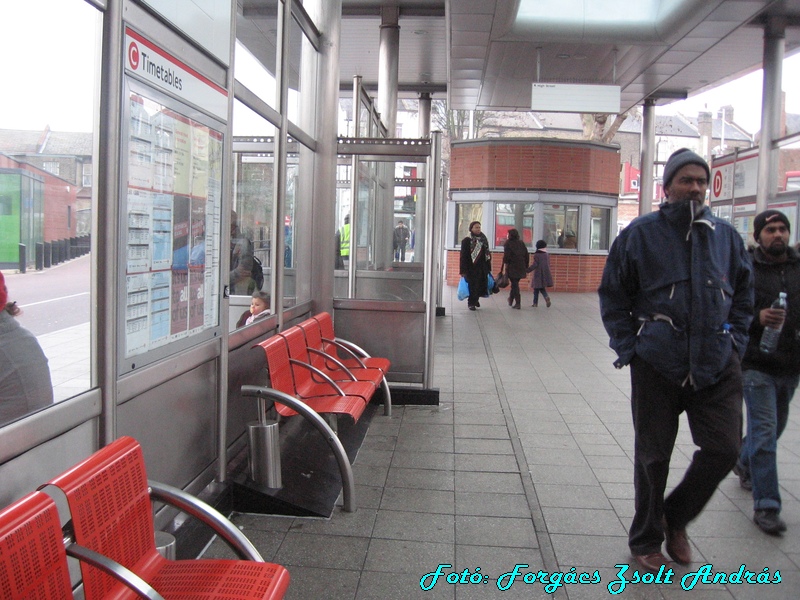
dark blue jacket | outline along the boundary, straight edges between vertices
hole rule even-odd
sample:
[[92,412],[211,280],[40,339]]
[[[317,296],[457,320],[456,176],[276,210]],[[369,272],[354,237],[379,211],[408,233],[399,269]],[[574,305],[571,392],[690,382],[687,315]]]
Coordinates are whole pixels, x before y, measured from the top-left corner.
[[741,237],[729,223],[714,217],[706,206],[695,219],[688,203],[662,204],[659,211],[637,218],[619,234],[610,250],[599,290],[601,314],[612,347],[619,356],[617,367],[627,365],[636,354],[674,383],[700,389],[716,383],[727,365],[734,346],[741,357],[745,351],[753,308],[752,269]]

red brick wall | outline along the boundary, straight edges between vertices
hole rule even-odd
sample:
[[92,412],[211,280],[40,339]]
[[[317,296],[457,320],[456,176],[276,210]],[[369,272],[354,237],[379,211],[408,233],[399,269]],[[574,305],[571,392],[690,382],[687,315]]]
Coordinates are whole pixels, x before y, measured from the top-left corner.
[[476,190],[497,189],[590,192],[616,196],[619,192],[619,153],[614,147],[598,145],[576,144],[568,145],[563,142],[549,141],[509,142],[505,139],[500,144],[492,139],[466,145],[453,144],[451,155],[450,190]]
[[[551,254],[551,268],[555,286],[550,290],[556,292],[595,292],[599,286],[606,259],[605,255]],[[459,251],[453,250],[447,252],[447,278],[446,283],[450,286],[457,286],[460,279],[459,273]],[[492,252],[492,271],[495,275],[500,269],[502,261],[502,252]],[[529,279],[521,281],[521,289],[529,289]]]

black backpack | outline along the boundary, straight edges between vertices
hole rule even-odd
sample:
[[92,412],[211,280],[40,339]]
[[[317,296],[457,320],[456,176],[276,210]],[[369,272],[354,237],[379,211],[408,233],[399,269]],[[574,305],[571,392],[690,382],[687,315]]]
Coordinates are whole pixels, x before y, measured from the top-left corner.
[[257,257],[253,256],[253,264],[251,272],[251,276],[255,283],[258,290],[262,289],[264,282],[264,275],[261,261]]

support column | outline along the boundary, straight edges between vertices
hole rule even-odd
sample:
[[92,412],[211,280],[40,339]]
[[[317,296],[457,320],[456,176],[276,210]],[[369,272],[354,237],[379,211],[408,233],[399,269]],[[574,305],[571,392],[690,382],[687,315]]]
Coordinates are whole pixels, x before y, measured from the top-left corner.
[[766,210],[769,198],[774,198],[777,192],[778,151],[774,146],[774,141],[778,134],[780,119],[782,82],[782,65],[784,57],[786,21],[784,17],[769,17],[764,32],[762,106],[761,135],[759,146],[758,181],[756,199],[756,213]]
[[[418,195],[415,211],[414,256],[413,261],[420,264],[425,257],[427,233],[427,229],[434,226],[434,222],[429,222],[425,219],[428,194],[428,189],[438,183],[427,176],[429,172],[426,164],[420,163],[418,169],[418,177],[425,180],[425,193]],[[431,137],[431,94],[423,91],[419,96],[418,127],[418,137],[425,139]]]
[[399,51],[399,6],[386,6],[381,9],[381,16],[382,20],[380,28],[378,94],[378,108],[382,121],[387,129],[387,137],[394,138],[396,128],[398,85]]
[[[387,129],[386,138],[396,138],[399,55],[399,5],[381,7],[381,19],[379,49],[379,64],[377,108],[382,122]],[[392,264],[392,244],[394,225],[394,163],[379,162],[377,171],[380,184],[377,194],[374,229],[376,253],[375,266],[379,270]]]
[[648,98],[644,101],[641,140],[640,177],[639,193],[640,197],[639,216],[651,213],[654,185],[654,159],[655,137],[655,98]]
[[341,43],[341,0],[305,0],[304,7],[320,26],[322,33],[319,55],[319,66],[316,85],[316,133],[317,147],[314,161],[313,186],[313,214],[311,220],[311,239],[315,241],[311,246],[311,298],[316,299],[315,312],[333,312],[335,248],[335,232],[339,224],[336,208],[336,187],[339,80],[339,55]]

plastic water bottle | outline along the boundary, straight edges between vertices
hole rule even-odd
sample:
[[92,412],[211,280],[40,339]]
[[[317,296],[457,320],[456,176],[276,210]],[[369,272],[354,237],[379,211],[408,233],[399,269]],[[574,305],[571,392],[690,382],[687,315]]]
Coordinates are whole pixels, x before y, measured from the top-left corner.
[[[759,347],[761,352],[769,354],[774,352],[777,348],[778,342],[782,328],[782,325],[776,328],[768,326],[764,328]],[[786,292],[780,292],[778,298],[772,303],[771,308],[783,309],[785,311],[787,308]]]

